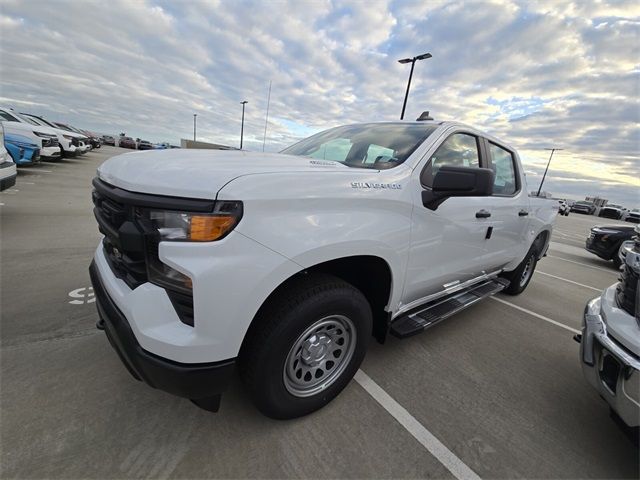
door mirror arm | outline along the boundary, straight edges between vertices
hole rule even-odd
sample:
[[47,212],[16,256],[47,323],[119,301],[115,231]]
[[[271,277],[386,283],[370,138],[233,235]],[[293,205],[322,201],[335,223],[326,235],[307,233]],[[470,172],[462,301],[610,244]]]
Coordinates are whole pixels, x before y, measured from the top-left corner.
[[495,175],[491,169],[470,167],[460,167],[442,166],[434,176],[432,188],[421,191],[423,204],[427,208],[434,211],[449,197],[468,196],[478,197],[481,196],[491,196],[493,193],[493,187]]

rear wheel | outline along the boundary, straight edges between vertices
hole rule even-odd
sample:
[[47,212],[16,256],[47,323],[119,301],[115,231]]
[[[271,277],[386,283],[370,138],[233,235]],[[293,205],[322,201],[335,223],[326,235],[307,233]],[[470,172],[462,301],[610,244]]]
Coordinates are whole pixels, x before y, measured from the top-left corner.
[[358,289],[336,277],[324,275],[307,275],[297,284],[282,291],[258,316],[243,345],[239,358],[240,375],[254,403],[261,412],[272,418],[287,419],[302,416],[321,408],[335,398],[349,382],[362,362],[371,336],[372,316],[368,301]]
[[502,291],[511,295],[517,295],[523,292],[528,285],[534,273],[537,262],[537,253],[536,248],[532,247],[517,268],[511,272],[506,273],[501,276],[508,279],[510,282],[509,286]]

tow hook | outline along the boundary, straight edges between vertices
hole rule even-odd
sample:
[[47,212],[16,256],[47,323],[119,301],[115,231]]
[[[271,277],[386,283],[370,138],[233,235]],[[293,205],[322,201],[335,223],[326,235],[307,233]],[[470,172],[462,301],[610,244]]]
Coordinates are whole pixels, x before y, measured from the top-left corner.
[[96,323],[96,328],[99,330],[105,330],[105,323],[103,319],[99,319]]
[[582,335],[580,334],[576,334],[572,337],[577,343],[581,343],[582,337]]

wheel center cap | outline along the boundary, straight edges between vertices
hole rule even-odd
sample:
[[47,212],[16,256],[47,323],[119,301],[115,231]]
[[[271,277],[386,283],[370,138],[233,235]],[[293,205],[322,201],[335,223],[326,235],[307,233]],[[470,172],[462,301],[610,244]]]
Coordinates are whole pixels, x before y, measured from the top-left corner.
[[327,335],[321,334],[312,336],[304,342],[302,349],[301,356],[302,360],[308,365],[314,366],[319,364],[325,357],[328,351],[331,340]]

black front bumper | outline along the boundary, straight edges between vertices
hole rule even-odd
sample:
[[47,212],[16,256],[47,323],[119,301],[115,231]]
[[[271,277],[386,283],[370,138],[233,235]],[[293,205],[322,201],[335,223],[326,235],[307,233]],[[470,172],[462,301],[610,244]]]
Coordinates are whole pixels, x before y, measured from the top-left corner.
[[590,252],[605,260],[611,260],[613,256],[617,254],[619,246],[619,242],[611,244],[605,244],[597,238],[593,239],[587,238],[585,245],[585,249]]
[[235,359],[212,363],[184,364],[165,359],[144,350],[139,344],[126,318],[109,296],[102,284],[95,260],[91,265],[89,271],[96,299],[96,303],[101,323],[109,341],[130,373],[137,379],[143,381],[152,387],[183,397],[191,399],[203,399],[217,396],[225,390],[233,377],[235,366]]
[[[0,191],[2,191],[9,188],[14,186],[16,182],[17,174],[16,172],[15,174],[8,176],[4,178],[0,179]],[[5,162],[8,164],[13,165],[13,162]],[[4,168],[1,166],[0,164],[0,168]]]

